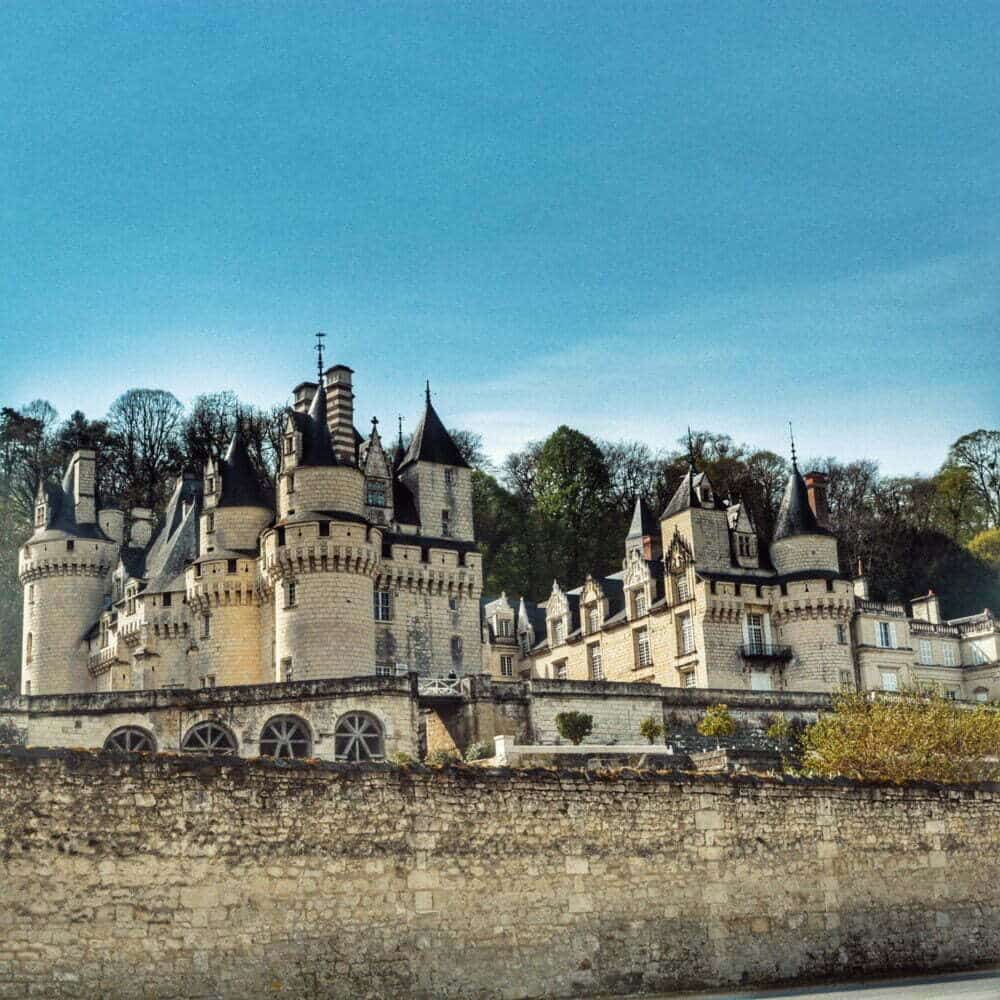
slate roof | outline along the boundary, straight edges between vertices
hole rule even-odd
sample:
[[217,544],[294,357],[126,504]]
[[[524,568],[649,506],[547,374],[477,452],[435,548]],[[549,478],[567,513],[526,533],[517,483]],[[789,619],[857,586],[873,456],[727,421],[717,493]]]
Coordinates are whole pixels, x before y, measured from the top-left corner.
[[399,467],[401,468],[418,461],[467,468],[469,467],[436,412],[428,396],[425,405],[425,411]]
[[393,479],[393,498],[394,518],[398,523],[415,526],[419,526],[420,522],[413,493],[406,484],[397,479]]
[[289,415],[302,437],[302,453],[301,466],[331,466],[339,464],[333,449],[326,417],[326,390],[324,386],[320,386],[313,398],[308,413],[302,413],[289,409]]
[[784,538],[807,534],[820,535],[829,535],[829,531],[818,524],[808,500],[807,488],[795,462],[793,462],[792,468],[778,512],[772,541],[778,541]]
[[[707,505],[699,497],[699,488],[705,477],[705,473],[697,473],[691,465],[689,467],[672,498],[661,515],[660,520],[665,519],[690,508],[701,508]],[[716,504],[708,504],[709,507],[714,508]]]
[[270,508],[271,506],[261,484],[259,476],[251,460],[241,430],[237,427],[224,458],[219,463],[221,486],[217,507],[230,507],[237,506]]
[[146,551],[144,574],[148,580],[144,590],[150,594],[184,589],[183,577],[187,563],[196,559],[199,553],[199,538],[198,521],[202,504],[202,481],[186,474],[177,484],[166,509],[162,527]]
[[644,499],[640,495],[636,501],[633,516],[627,537],[629,539],[657,535],[659,529],[652,511]]
[[36,528],[32,536],[34,541],[67,538],[91,539],[110,541],[96,522],[77,524],[74,499],[75,491],[74,466],[70,465],[66,470],[60,483],[42,483],[39,491],[44,493],[48,508],[48,517],[45,525]]

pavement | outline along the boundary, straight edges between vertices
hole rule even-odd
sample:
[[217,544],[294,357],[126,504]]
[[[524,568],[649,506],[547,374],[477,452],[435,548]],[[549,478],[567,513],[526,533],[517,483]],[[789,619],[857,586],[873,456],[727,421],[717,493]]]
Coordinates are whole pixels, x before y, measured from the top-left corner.
[[960,973],[862,982],[847,982],[820,986],[787,988],[729,993],[702,993],[662,994],[645,998],[645,1000],[777,1000],[781,998],[794,998],[798,1000],[1000,1000],[1000,968]]

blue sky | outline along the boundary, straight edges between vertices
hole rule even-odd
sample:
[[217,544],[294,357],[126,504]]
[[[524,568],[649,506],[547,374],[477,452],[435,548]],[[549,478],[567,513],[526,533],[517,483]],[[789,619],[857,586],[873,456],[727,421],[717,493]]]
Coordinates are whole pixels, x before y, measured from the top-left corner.
[[689,423],[780,451],[791,418],[803,453],[878,458],[888,472],[932,471],[960,433],[997,422],[1000,291],[1000,4],[777,4],[575,3],[244,4],[3,4],[0,12],[0,402],[19,404],[38,396],[98,416],[121,390],[137,385],[167,388],[183,399],[226,387],[259,404],[285,401],[291,386],[312,374],[311,334],[328,332],[328,359],[355,367],[360,426],[375,412],[390,426],[400,410],[412,428],[428,376],[445,421],[480,432],[496,457],[566,422],[594,435],[671,445]]

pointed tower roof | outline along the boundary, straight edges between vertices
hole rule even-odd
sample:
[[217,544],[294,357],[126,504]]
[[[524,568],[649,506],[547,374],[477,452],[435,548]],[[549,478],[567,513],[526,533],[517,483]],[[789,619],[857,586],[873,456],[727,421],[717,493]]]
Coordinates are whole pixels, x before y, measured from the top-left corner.
[[690,508],[700,508],[702,504],[698,496],[696,478],[701,474],[696,474],[693,465],[689,467],[672,498],[661,515],[661,520],[665,519]]
[[403,442],[403,430],[402,415],[398,416],[398,436],[393,457],[393,468],[398,469],[402,463],[405,456],[405,450]]
[[229,507],[238,506],[271,508],[261,487],[260,479],[251,459],[238,421],[237,426],[226,453],[219,465],[221,487],[217,507]]
[[325,386],[321,384],[314,395],[307,414],[289,410],[289,416],[302,436],[302,454],[300,466],[330,466],[339,464],[333,450],[332,443],[326,417],[327,403]]
[[401,468],[418,461],[468,468],[468,464],[463,457],[436,412],[431,402],[429,384],[426,393],[425,411],[400,465]]
[[792,468],[779,509],[773,537],[773,542],[796,535],[813,534],[825,535],[831,533],[819,525],[809,503],[807,488],[793,456]]
[[630,539],[656,535],[658,531],[656,520],[648,504],[641,495],[637,497],[629,532],[626,537]]

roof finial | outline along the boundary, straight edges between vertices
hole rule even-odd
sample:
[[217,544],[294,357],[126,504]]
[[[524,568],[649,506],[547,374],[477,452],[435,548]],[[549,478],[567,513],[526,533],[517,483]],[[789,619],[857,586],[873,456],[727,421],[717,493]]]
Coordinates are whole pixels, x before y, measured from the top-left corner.
[[402,447],[403,441],[403,419],[401,414],[398,414],[398,443],[399,447]]
[[797,459],[794,439],[793,426],[791,421],[788,422],[791,448],[791,454],[793,465],[797,467]]
[[688,453],[689,466],[694,470],[695,462],[693,440],[692,433],[689,425],[687,429]]
[[426,396],[426,401],[427,405],[431,405],[431,392],[429,378],[426,382],[425,392]]
[[375,436],[377,433],[377,429],[379,421],[376,415],[371,418],[372,432],[372,436]]
[[324,368],[323,357],[323,340],[327,335],[323,332],[318,332],[315,334],[316,344],[314,348],[317,354],[318,381],[322,384]]

